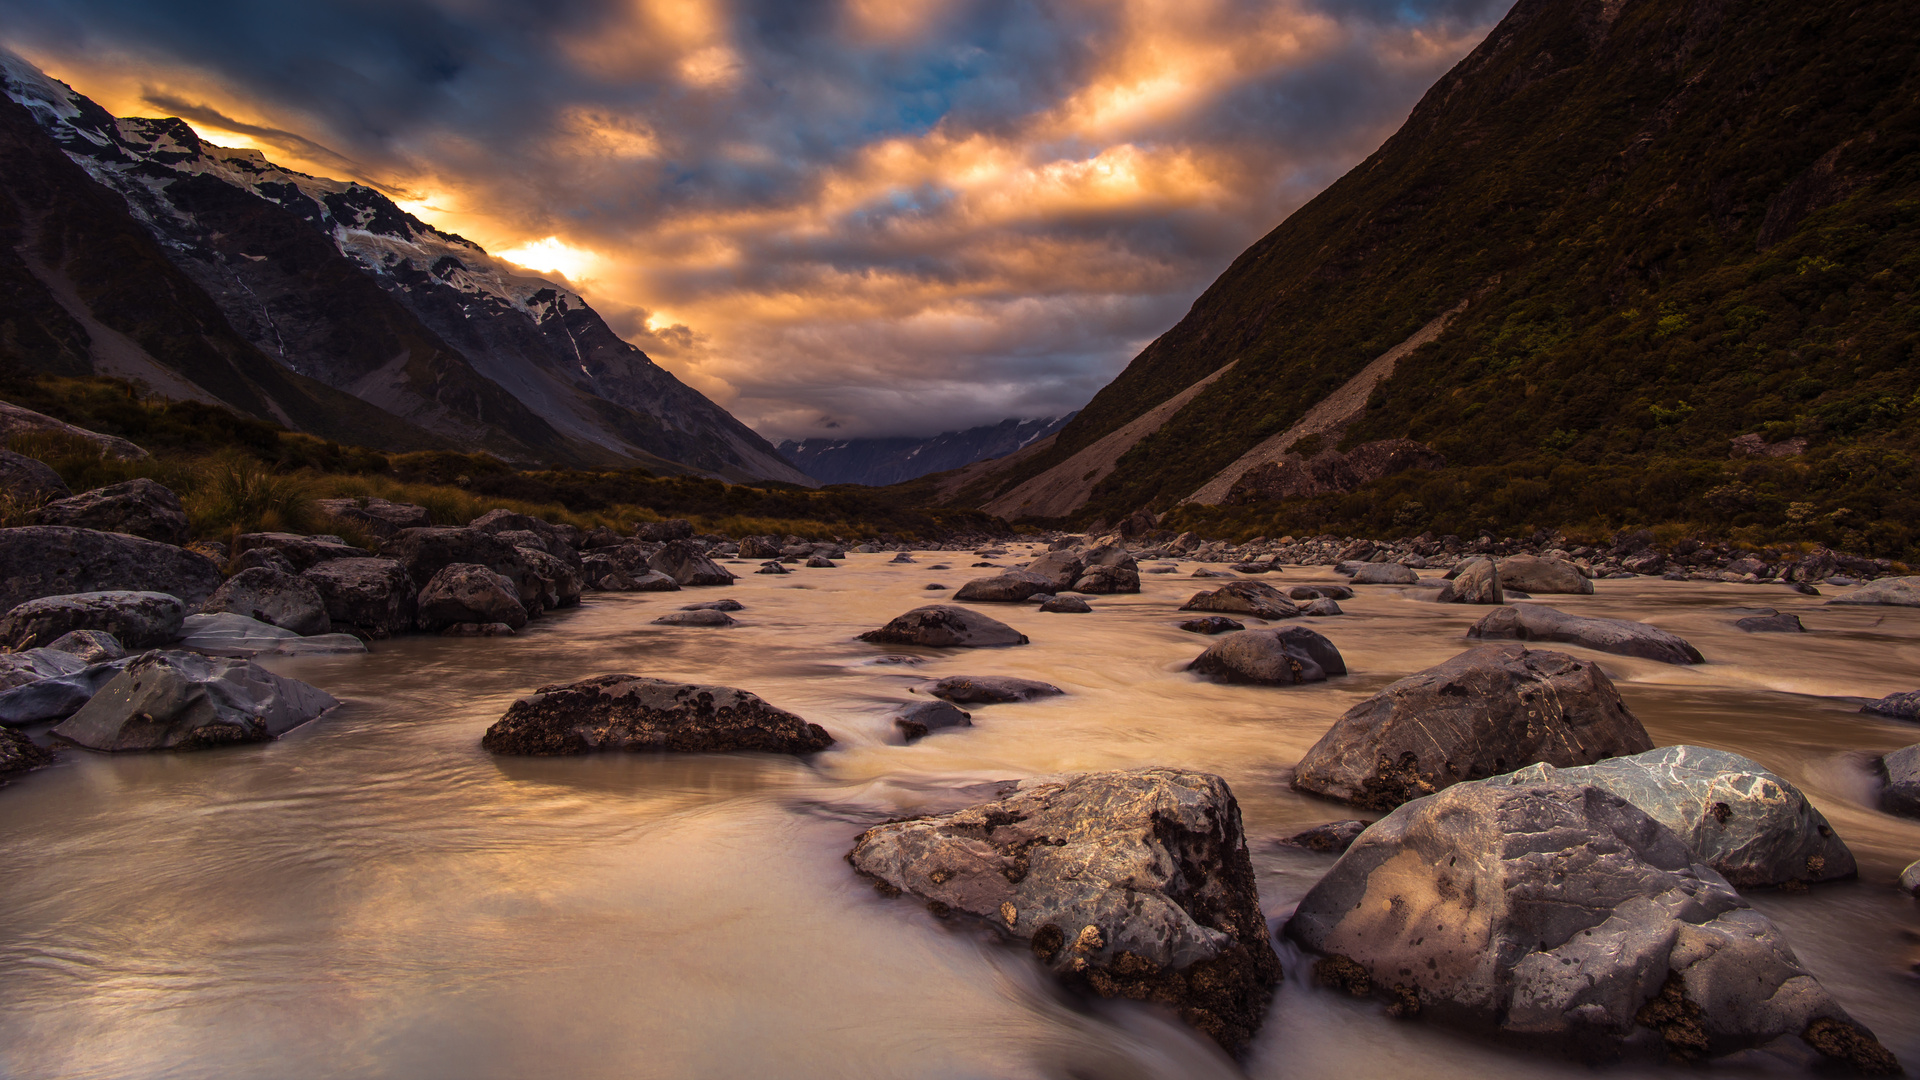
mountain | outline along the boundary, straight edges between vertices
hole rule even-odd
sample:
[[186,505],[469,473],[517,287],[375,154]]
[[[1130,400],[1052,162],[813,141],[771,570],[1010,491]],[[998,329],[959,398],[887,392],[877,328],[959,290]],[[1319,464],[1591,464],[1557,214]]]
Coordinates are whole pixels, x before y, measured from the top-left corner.
[[0,118],[8,141],[1,159],[16,225],[8,271],[20,286],[1,315],[9,352],[35,370],[118,374],[141,379],[163,393],[212,401],[308,431],[394,449],[436,444],[488,450],[510,460],[585,465],[641,464],[742,479],[810,483],[761,437],[623,340],[575,292],[497,262],[471,241],[427,227],[373,188],[282,170],[256,151],[214,147],[178,119],[113,118],[92,101],[0,50]]
[[[1317,520],[1276,513],[1274,528],[1341,522],[1452,530],[1591,520],[1599,525],[1683,519],[1762,529],[1834,518],[1857,547],[1917,542],[1913,471],[1920,419],[1920,23],[1900,0],[1812,6],[1766,0],[1520,0],[1487,38],[1425,95],[1401,129],[1374,153],[1250,248],[1049,443],[941,481],[949,499],[1012,517],[1113,520],[1143,507],[1205,517],[1254,469],[1368,441],[1411,437],[1441,452],[1444,468],[1380,482],[1369,495],[1316,503]],[[1259,485],[1239,485],[1240,499],[1260,500]]]
[[1064,417],[1033,420],[1007,419],[998,424],[946,432],[930,438],[876,438],[787,440],[779,444],[778,451],[797,468],[826,484],[851,483],[879,487],[1009,454],[1053,434],[1075,414]]

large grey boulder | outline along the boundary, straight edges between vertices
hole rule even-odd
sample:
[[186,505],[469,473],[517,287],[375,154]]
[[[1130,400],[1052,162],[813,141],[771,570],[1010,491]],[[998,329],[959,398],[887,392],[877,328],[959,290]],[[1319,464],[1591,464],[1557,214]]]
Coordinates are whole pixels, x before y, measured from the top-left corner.
[[1064,694],[1060,688],[1050,683],[1022,678],[998,676],[948,676],[937,681],[924,692],[957,704],[986,704],[1023,702]]
[[1661,824],[1617,795],[1589,785],[1497,779],[1455,786],[1403,806],[1367,829],[1302,901],[1283,932],[1321,958],[1315,969],[1320,980],[1389,999],[1398,1015],[1417,1015],[1447,1025],[1593,1058],[1624,1052],[1659,1052],[1698,1061],[1796,1035],[1821,1053],[1866,1072],[1897,1072],[1894,1058],[1826,992],[1773,925]]
[[256,567],[239,572],[225,582],[200,608],[203,614],[235,613],[306,636],[330,633],[332,628],[326,604],[313,582],[305,577],[263,567]]
[[74,631],[89,630],[105,632],[130,649],[148,649],[177,639],[186,610],[180,599],[171,593],[152,591],[124,591],[114,590],[48,596],[20,603],[0,617],[0,646],[17,651],[49,644]]
[[[127,656],[112,660],[96,662],[81,661],[81,666],[62,665],[59,673],[21,683],[9,681],[0,673],[0,711],[0,726],[24,726],[62,719],[71,715],[84,705],[131,660]],[[16,656],[27,656],[53,651],[37,649]]]
[[194,609],[215,591],[222,579],[218,565],[204,555],[171,545],[124,534],[63,526],[30,526],[0,530],[0,611],[9,610],[23,602],[41,597],[100,591],[152,591],[169,593]]
[[1833,880],[1855,876],[1858,867],[1853,856],[1825,819],[1792,784],[1749,759],[1728,751],[1678,744],[1569,769],[1539,763],[1512,773],[1509,783],[1553,782],[1595,786],[1621,797],[1674,832],[1698,861],[1711,867],[1739,889]]
[[417,602],[416,624],[422,631],[435,632],[455,624],[474,623],[480,624],[501,623],[517,630],[528,622],[528,610],[516,594],[513,581],[481,564],[471,563],[453,563],[441,568],[420,592]]
[[367,652],[365,644],[352,635],[330,633],[308,636],[234,612],[199,613],[186,618],[177,648],[215,656],[249,658],[265,654],[288,656],[331,655]]
[[53,756],[51,752],[35,743],[23,733],[0,727],[0,784],[16,776],[52,763]]
[[151,479],[137,478],[50,502],[35,513],[35,522],[40,525],[66,526],[127,534],[174,545],[183,545],[191,538],[191,529],[182,504],[171,490]]
[[834,741],[821,727],[770,705],[752,693],[728,687],[685,684],[623,674],[609,674],[573,683],[546,686],[515,702],[483,735],[482,747],[496,753],[524,755],[574,755],[602,751],[662,751],[695,752],[752,751],[806,755],[826,748]]
[[235,541],[233,555],[237,557],[251,550],[270,548],[284,557],[296,572],[302,572],[316,565],[333,559],[366,557],[370,552],[329,537],[309,536],[291,533],[267,532],[238,535]]
[[1830,605],[1877,605],[1920,606],[1920,576],[1882,578],[1871,582],[1846,595],[1826,601]]
[[107,751],[188,750],[271,740],[339,704],[332,696],[310,685],[274,674],[252,662],[171,651],[146,653],[129,661],[87,704],[51,730],[55,736],[91,749]]
[[970,602],[994,602],[1015,603],[1024,602],[1032,596],[1055,591],[1052,580],[1046,576],[1024,570],[1013,570],[994,576],[975,579],[964,584],[954,595],[954,600]]
[[1236,580],[1217,589],[1194,594],[1179,610],[1248,615],[1264,619],[1277,620],[1297,617],[1300,608],[1276,589],[1261,582],[1249,580]]
[[72,493],[54,469],[38,460],[0,448],[0,495],[11,501],[15,507],[35,508],[50,501],[68,497]]
[[1502,588],[1519,590],[1532,594],[1552,593],[1590,595],[1594,590],[1592,582],[1573,564],[1561,559],[1544,558],[1525,554],[1506,557],[1499,561],[1497,571]]
[[54,677],[71,674],[83,669],[89,662],[68,652],[38,646],[16,652],[0,653],[0,691],[8,690]]
[[1325,681],[1328,677],[1347,674],[1346,666],[1336,647],[1325,637],[1303,626],[1280,629],[1258,629],[1235,632],[1220,636],[1186,668],[1220,682],[1263,685],[1294,685]]
[[1354,585],[1371,584],[1415,584],[1419,576],[1412,568],[1399,563],[1383,562],[1363,564],[1357,568],[1351,580]]
[[1293,788],[1373,809],[1389,809],[1455,784],[1501,774],[1539,761],[1572,767],[1653,748],[1651,740],[1599,666],[1558,652],[1509,647],[1475,649],[1394,683],[1350,708],[1303,757],[1293,775]]
[[1084,573],[1087,564],[1081,554],[1070,550],[1049,551],[1026,566],[1025,571],[1038,576],[1048,587],[1043,591],[1054,592],[1067,591]]
[[1028,644],[1029,638],[1009,626],[973,610],[950,605],[929,605],[914,609],[892,620],[881,628],[858,635],[860,640],[881,644],[921,645],[935,647],[990,647]]
[[378,497],[338,498],[317,500],[315,506],[324,514],[337,520],[350,523],[367,533],[382,540],[389,538],[408,528],[431,527],[431,513],[425,507],[412,504],[397,503]]
[[1236,800],[1218,776],[1165,768],[1023,779],[1002,798],[951,813],[875,826],[860,834],[847,860],[887,897],[909,894],[941,918],[959,917],[1026,945],[1057,978],[1101,996],[1151,1001],[1167,1005],[1232,1053],[1243,1050],[1262,1023],[1281,967],[1267,934]]
[[320,596],[331,625],[338,629],[349,629],[377,641],[415,628],[417,590],[404,564],[395,559],[362,557],[330,560],[318,564],[301,573]]
[[731,585],[736,576],[711,559],[695,545],[684,539],[674,539],[668,541],[647,560],[649,567],[673,579],[679,586]]
[[1459,567],[1458,572],[1442,589],[1436,601],[1443,603],[1485,604],[1501,605],[1505,602],[1495,561],[1489,558],[1480,557],[1467,560]]
[[1912,818],[1920,818],[1920,744],[1914,744],[1882,755],[1877,761],[1883,782],[1880,800],[1882,809],[1889,813]]
[[1573,615],[1537,604],[1497,607],[1467,631],[1466,637],[1477,640],[1518,640],[1574,644],[1601,651],[1676,664],[1695,664],[1705,662],[1699,652],[1682,638],[1647,624],[1634,621]]

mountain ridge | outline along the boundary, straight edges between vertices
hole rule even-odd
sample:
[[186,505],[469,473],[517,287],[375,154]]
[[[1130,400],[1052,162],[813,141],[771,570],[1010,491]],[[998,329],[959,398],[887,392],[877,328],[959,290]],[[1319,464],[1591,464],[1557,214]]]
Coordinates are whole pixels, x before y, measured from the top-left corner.
[[943,432],[927,438],[904,437],[816,438],[782,441],[776,449],[798,468],[826,484],[847,483],[882,486],[908,481],[932,473],[955,469],[980,461],[1013,453],[1050,436],[1073,417],[1073,412],[1065,416],[1026,420],[1011,418],[999,423]]

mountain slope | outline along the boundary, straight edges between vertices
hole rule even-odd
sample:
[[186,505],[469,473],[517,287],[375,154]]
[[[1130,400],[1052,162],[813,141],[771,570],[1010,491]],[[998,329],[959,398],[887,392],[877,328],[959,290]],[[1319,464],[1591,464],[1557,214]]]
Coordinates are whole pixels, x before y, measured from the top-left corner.
[[[1248,250],[1063,431],[1050,450],[971,481],[959,499],[981,506],[1040,476],[1217,371],[1222,374],[1126,451],[1067,517],[1118,516],[1145,505],[1159,510],[1231,486],[1231,464],[1290,426],[1374,361],[1456,308],[1432,342],[1409,350],[1338,433],[1346,443],[1407,435],[1441,449],[1453,471],[1498,468],[1546,489],[1555,470],[1650,470],[1675,483],[1663,462],[1727,462],[1732,438],[1757,433],[1767,453],[1786,454],[1804,436],[1809,467],[1848,449],[1886,448],[1890,494],[1859,514],[1888,518],[1920,416],[1915,346],[1920,337],[1920,26],[1901,2],[1874,0],[1845,8],[1754,0],[1521,0],[1484,43],[1429,91],[1401,130],[1374,154]],[[1459,521],[1551,517],[1549,493],[1518,509],[1459,512]],[[1759,488],[1736,524],[1788,509]],[[1742,480],[1717,466],[1688,475],[1696,490]],[[1642,490],[1627,486],[1617,518],[1632,520]]]
[[778,445],[778,451],[798,468],[826,484],[849,483],[884,486],[1010,454],[1051,435],[1072,418],[1071,414],[1065,417],[1034,420],[1009,419],[997,424],[946,432],[930,438],[876,438],[787,440]]

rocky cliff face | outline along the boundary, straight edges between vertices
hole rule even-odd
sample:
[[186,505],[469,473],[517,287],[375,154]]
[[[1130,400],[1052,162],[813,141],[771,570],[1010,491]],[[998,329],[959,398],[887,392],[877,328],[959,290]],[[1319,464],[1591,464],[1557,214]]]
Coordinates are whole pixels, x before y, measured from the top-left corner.
[[[0,54],[15,153],[2,158],[13,173],[20,155],[46,160],[48,142],[79,170],[43,169],[35,188],[49,198],[88,201],[135,221],[171,266],[170,287],[178,293],[182,274],[225,324],[223,351],[249,352],[248,364],[287,371],[367,403],[417,429],[413,442],[483,448],[511,459],[590,464],[675,465],[730,478],[809,482],[757,434],[619,338],[578,294],[495,261],[475,244],[424,225],[372,188],[283,170],[253,150],[231,150],[205,143],[179,119],[113,118],[95,104],[10,54]],[[142,377],[164,392],[221,400],[245,411],[308,428],[273,395],[234,395],[221,375],[198,363],[135,346],[115,363],[110,342],[76,336],[69,322],[103,318],[106,310],[81,300],[82,314],[62,321],[61,272],[22,264],[13,272],[23,285],[13,318],[27,365],[54,371],[98,371]],[[123,201],[83,189],[87,178]],[[108,287],[138,292],[139,280]],[[394,447],[397,435],[374,443]]]

